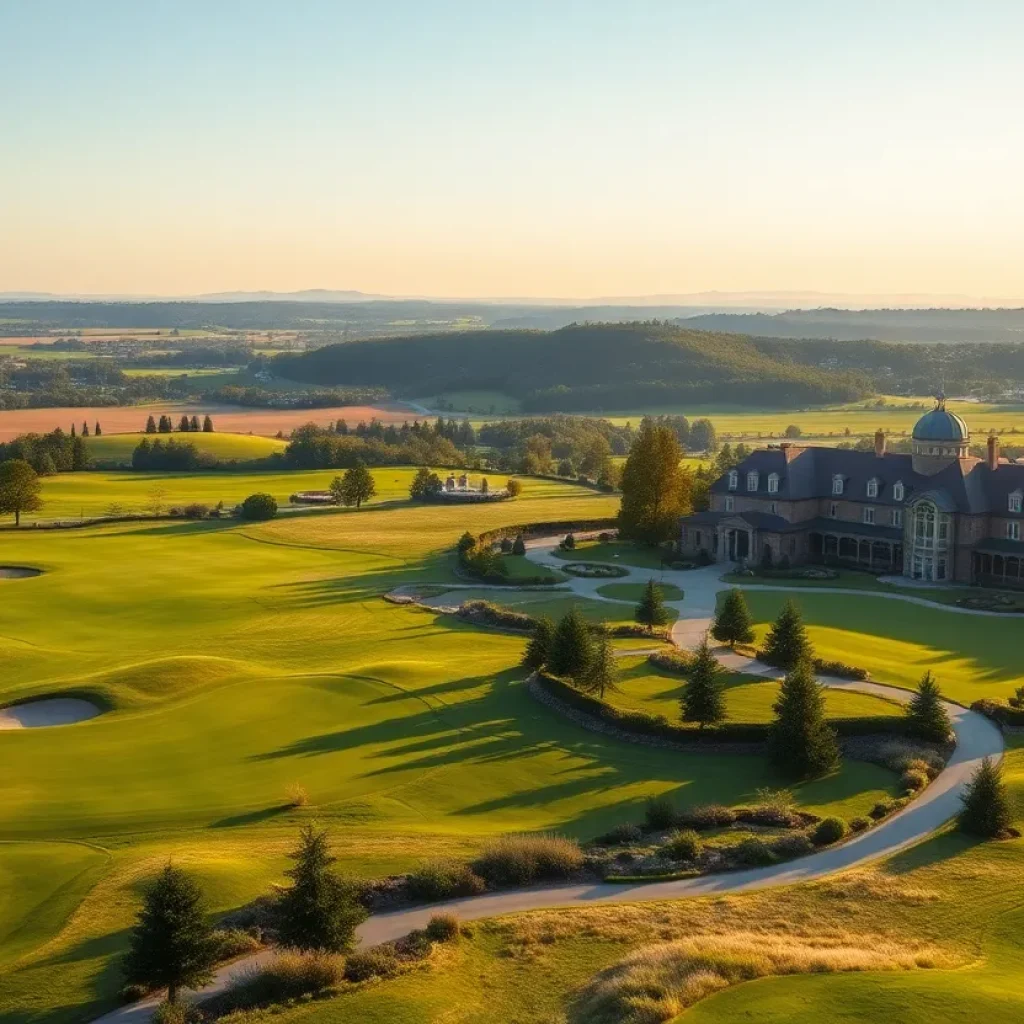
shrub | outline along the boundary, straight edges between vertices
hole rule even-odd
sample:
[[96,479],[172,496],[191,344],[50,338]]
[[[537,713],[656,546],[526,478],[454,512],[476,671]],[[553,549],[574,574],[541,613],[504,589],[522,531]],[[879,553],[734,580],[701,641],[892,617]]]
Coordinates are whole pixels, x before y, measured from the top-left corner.
[[505,628],[525,631],[532,630],[536,624],[534,619],[528,614],[515,611],[487,601],[478,599],[464,602],[458,608],[457,615],[470,621]]
[[760,838],[748,838],[729,850],[738,864],[748,866],[767,866],[776,862],[776,857],[770,845]]
[[904,789],[916,792],[926,787],[929,781],[927,773],[913,769],[908,768],[901,776],[900,784]]
[[788,828],[802,825],[802,820],[795,810],[795,797],[790,789],[774,789],[765,787],[757,790],[757,804],[751,808],[735,812],[738,820],[760,825]]
[[190,503],[182,509],[183,514],[186,518],[199,520],[207,518],[210,514],[210,510],[209,506],[201,503]]
[[678,824],[682,826],[695,829],[699,831],[729,826],[736,822],[736,813],[730,808],[721,805],[711,804],[688,809],[682,812],[678,817]]
[[119,993],[119,997],[122,1003],[133,1003],[141,1000],[147,996],[151,990],[144,985],[136,983],[130,983],[123,986]]
[[611,542],[614,538],[614,533],[607,531],[603,531],[599,533],[598,538],[599,542],[604,543]]
[[583,855],[576,840],[550,835],[508,835],[500,838],[487,846],[473,866],[476,873],[492,886],[524,885],[539,880],[568,877],[583,865]]
[[520,481],[513,479],[509,479],[506,483],[506,491],[510,497],[516,497],[522,492],[522,485]]
[[678,821],[678,814],[672,801],[666,795],[649,799],[645,808],[644,818],[646,827],[649,831],[660,831],[674,827]]
[[700,854],[702,849],[702,843],[697,833],[691,829],[677,831],[672,834],[662,848],[662,852],[676,860],[685,861],[695,860]]
[[817,824],[812,834],[812,840],[815,846],[831,845],[841,840],[847,833],[847,825],[843,819],[836,817],[827,817]]
[[568,533],[560,543],[560,547],[565,550],[575,550],[576,546],[576,541],[573,533]]
[[231,960],[246,954],[257,952],[261,947],[261,942],[253,933],[237,928],[216,929],[213,934],[216,943],[218,960]]
[[692,668],[694,660],[693,656],[687,652],[677,650],[652,652],[648,657],[649,663],[658,669],[681,676],[687,676]]
[[511,554],[513,549],[513,543],[511,539],[507,537],[501,539],[500,546],[502,553],[507,554]]
[[814,658],[812,663],[817,673],[823,675],[855,680],[867,681],[870,677],[870,673],[865,669],[847,664],[839,661]]
[[895,801],[891,799],[886,799],[875,804],[869,812],[869,816],[876,821],[886,817],[891,814],[897,809],[897,805]]
[[242,518],[254,521],[269,520],[276,515],[278,508],[277,503],[272,495],[260,492],[249,496],[241,503],[240,512]]
[[922,770],[932,778],[938,775],[944,767],[944,759],[934,750],[909,741],[892,740],[883,744],[879,751],[879,756],[882,762],[893,771],[902,772],[909,769]]
[[345,979],[351,982],[360,982],[369,980],[373,978],[384,978],[393,976],[398,971],[399,961],[393,948],[389,946],[380,946],[375,948],[350,954],[345,963],[344,974]]
[[447,859],[436,859],[424,863],[408,876],[408,889],[412,898],[428,902],[444,900],[456,897],[478,895],[486,889],[485,882],[472,869],[469,864]]
[[309,802],[308,792],[300,783],[293,783],[286,788],[286,806],[295,809],[307,806]]
[[299,953],[289,952],[278,955],[261,968],[244,976],[240,983],[229,992],[229,1003],[239,1008],[263,1006],[323,992],[333,987],[342,979],[341,959],[331,954],[319,952]]
[[476,539],[470,532],[466,531],[459,539],[456,546],[457,553],[461,556],[465,555],[473,549],[476,545]]
[[430,919],[425,930],[427,936],[431,941],[442,942],[449,942],[458,938],[460,934],[460,922],[456,915],[451,913],[434,914]]
[[196,1005],[190,1002],[182,1001],[171,1003],[165,1000],[161,1002],[152,1015],[152,1021],[156,1024],[198,1024],[204,1019],[203,1014]]
[[602,837],[602,842],[608,845],[624,845],[639,842],[643,835],[642,829],[637,825],[632,823],[624,823],[616,826]]
[[526,552],[525,542],[522,534],[518,534],[515,539],[512,546],[511,553],[517,556],[524,556]]
[[809,837],[803,832],[780,837],[771,843],[771,850],[776,857],[781,860],[793,859],[810,853],[814,847]]
[[850,832],[857,833],[864,831],[869,828],[871,823],[869,819],[865,817],[855,817],[849,821]]

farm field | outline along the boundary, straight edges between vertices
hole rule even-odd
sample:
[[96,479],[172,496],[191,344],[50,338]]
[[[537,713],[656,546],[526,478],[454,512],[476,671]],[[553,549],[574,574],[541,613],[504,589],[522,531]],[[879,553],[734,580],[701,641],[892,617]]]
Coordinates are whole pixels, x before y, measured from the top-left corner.
[[92,425],[98,419],[105,433],[127,433],[144,429],[147,416],[169,414],[176,423],[183,414],[213,417],[218,431],[273,436],[280,432],[287,434],[296,427],[311,422],[324,425],[344,418],[352,427],[361,421],[368,422],[375,417],[385,423],[400,423],[406,420],[422,419],[423,414],[399,403],[389,403],[378,406],[341,406],[322,409],[257,409],[203,402],[189,403],[159,403],[133,406],[48,408],[0,411],[0,441],[30,432],[44,433],[59,427],[67,431],[73,422],[79,427],[84,419]]
[[220,459],[246,461],[264,458],[284,450],[287,443],[283,440],[250,434],[190,432],[186,434],[176,433],[169,435],[146,435],[143,431],[133,433],[111,434],[104,433],[100,436],[90,436],[87,440],[88,450],[94,462],[116,462],[130,465],[133,452],[143,438],[166,440],[170,436],[179,442],[183,441],[195,445],[200,452],[207,453]]

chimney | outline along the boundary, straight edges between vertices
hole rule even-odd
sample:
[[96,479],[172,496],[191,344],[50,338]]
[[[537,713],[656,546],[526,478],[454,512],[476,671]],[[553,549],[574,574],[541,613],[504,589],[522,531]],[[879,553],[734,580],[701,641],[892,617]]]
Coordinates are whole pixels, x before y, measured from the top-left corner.
[[877,458],[884,458],[886,451],[886,437],[884,431],[880,429],[875,432],[874,445],[875,454]]
[[999,463],[999,438],[993,435],[988,437],[987,446],[987,465],[990,470],[995,471]]

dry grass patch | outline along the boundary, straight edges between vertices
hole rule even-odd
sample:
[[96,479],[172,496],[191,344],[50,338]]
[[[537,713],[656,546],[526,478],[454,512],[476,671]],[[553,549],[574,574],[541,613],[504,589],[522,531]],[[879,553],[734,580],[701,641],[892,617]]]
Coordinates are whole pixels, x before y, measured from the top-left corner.
[[595,976],[579,994],[572,1007],[570,1020],[588,1024],[660,1024],[676,1017],[694,1003],[720,989],[757,978],[773,975],[833,972],[903,970],[936,966],[942,960],[937,950],[926,945],[869,935],[854,939],[840,935],[808,938],[782,934],[771,936],[755,932],[738,932],[727,935],[710,935],[640,948]]

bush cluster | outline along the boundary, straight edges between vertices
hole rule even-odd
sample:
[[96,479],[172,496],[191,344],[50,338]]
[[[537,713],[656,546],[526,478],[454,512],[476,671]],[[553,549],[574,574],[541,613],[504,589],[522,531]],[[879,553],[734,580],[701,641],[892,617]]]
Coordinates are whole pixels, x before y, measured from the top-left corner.
[[429,902],[439,901],[459,897],[478,895],[484,891],[486,887],[484,880],[476,874],[468,864],[448,859],[437,859],[425,862],[409,875],[407,882],[409,892],[413,899]]
[[654,652],[648,656],[648,660],[651,665],[663,671],[682,676],[687,676],[692,668],[694,660],[693,655],[680,650]]
[[696,831],[689,829],[673,832],[662,848],[663,852],[667,854],[674,859],[682,861],[693,861],[699,857],[703,845]]
[[812,663],[817,674],[848,679],[865,681],[870,679],[870,674],[866,669],[849,665],[840,661],[831,661],[818,658],[814,658]]
[[841,840],[847,833],[847,823],[842,819],[834,816],[825,818],[817,825],[812,834],[811,839],[815,846],[822,846],[831,845]]
[[272,959],[263,967],[247,974],[226,994],[225,1001],[232,1010],[262,1007],[324,992],[336,986],[342,978],[342,959],[334,955],[318,952],[284,952]]
[[371,949],[350,954],[344,964],[344,979],[351,982],[361,982],[376,978],[392,977],[399,970],[399,961],[393,947],[385,945]]
[[511,835],[502,837],[490,843],[472,865],[474,872],[494,887],[525,885],[536,881],[565,878],[582,868],[584,860],[583,854],[576,840],[550,835]]
[[535,625],[535,619],[527,614],[514,611],[484,600],[474,600],[461,603],[457,613],[462,618],[475,622],[482,622],[489,625],[524,631],[532,630]]
[[459,938],[461,929],[458,917],[452,913],[442,913],[431,916],[425,930],[426,935],[431,941],[440,942],[449,942]]

